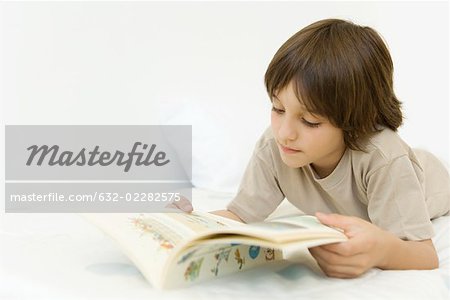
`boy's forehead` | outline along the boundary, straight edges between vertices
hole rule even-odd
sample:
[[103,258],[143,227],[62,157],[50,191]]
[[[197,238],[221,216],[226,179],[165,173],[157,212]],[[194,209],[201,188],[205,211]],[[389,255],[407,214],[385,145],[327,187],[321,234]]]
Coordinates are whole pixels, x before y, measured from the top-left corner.
[[[295,101],[298,103],[299,107],[298,109],[293,109],[294,111],[298,111],[298,113],[303,114],[309,114],[317,118],[322,118],[324,117],[320,114],[316,112],[310,110],[304,105],[302,101],[295,96]],[[284,107],[286,107],[285,103],[284,105],[281,99],[283,97],[276,96],[278,95],[273,95],[272,98],[272,102],[276,102],[280,103]]]
[[[302,101],[295,96],[295,100],[300,106],[301,110],[307,110],[306,106],[304,105]],[[278,102],[282,104],[283,104],[282,100],[277,95],[273,95],[272,97],[272,101]]]

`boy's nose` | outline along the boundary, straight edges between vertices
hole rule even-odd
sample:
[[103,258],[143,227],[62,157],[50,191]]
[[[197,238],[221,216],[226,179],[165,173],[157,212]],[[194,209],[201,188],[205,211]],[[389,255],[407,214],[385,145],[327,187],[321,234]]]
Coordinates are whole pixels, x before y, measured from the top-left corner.
[[296,130],[292,123],[288,120],[285,119],[283,122],[281,122],[278,132],[279,138],[281,142],[285,143],[285,145],[287,144],[286,141],[291,141],[297,139],[297,135],[298,135]]

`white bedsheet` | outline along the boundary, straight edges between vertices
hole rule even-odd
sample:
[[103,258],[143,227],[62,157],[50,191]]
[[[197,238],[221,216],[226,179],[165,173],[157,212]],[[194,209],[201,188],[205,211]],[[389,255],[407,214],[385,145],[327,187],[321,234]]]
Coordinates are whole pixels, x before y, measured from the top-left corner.
[[[382,271],[375,269],[356,279],[336,279],[319,276],[302,266],[292,265],[278,270],[271,267],[266,267],[241,273],[200,284],[185,289],[170,291],[155,291],[134,266],[122,253],[112,240],[76,214],[2,214],[0,225],[1,268],[0,273],[0,299],[200,299],[365,299],[450,299],[450,217],[443,217],[433,221],[437,234],[434,240],[440,259],[440,268],[432,271]],[[194,206],[203,210],[221,209],[230,198],[230,194],[217,193],[194,189]]]

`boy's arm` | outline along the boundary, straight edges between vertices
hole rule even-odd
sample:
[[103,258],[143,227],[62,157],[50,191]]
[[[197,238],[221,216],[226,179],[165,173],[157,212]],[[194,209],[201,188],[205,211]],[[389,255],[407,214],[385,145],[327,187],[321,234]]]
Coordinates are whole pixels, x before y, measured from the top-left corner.
[[342,278],[354,278],[364,273],[371,268],[376,267],[388,270],[426,270],[438,268],[439,264],[438,256],[430,239],[419,241],[406,241],[399,238],[393,234],[378,227],[371,223],[356,217],[352,217],[334,214],[324,214],[316,213],[317,217],[323,224],[336,227],[343,229],[348,239],[348,241],[315,247],[309,249],[321,268],[327,276]]
[[246,223],[235,214],[228,210],[218,210],[216,211],[213,211],[209,212],[223,217],[224,217],[232,219],[236,221]]
[[380,269],[395,270],[401,270],[414,269],[419,270],[434,269],[439,267],[439,262],[437,254],[431,239],[419,241],[405,241],[393,236],[386,246],[387,254],[378,266]]

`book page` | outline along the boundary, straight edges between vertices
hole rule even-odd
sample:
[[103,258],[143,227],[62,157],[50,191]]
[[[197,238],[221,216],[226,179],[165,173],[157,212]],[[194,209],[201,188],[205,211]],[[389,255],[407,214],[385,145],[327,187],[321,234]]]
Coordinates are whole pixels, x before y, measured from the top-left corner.
[[333,232],[336,230],[343,233],[342,229],[334,227],[330,227],[323,224],[314,216],[308,215],[304,215],[292,214],[294,215],[289,215],[272,218],[269,220],[264,221],[267,222],[272,223],[274,222],[294,225],[313,230],[328,232]]
[[316,217],[307,215],[292,215],[274,218],[263,222],[261,222],[237,225],[229,227],[217,228],[215,232],[210,232],[206,231],[197,236],[197,239],[212,239],[227,235],[237,235],[250,237],[269,242],[272,244],[291,243],[290,242],[315,239],[333,238],[345,239],[347,238],[341,230],[329,227],[320,223]]
[[196,236],[200,233],[241,224],[241,223],[208,213],[194,212],[189,214],[181,213],[144,213],[140,214],[136,213],[121,213],[111,214],[105,213],[91,214],[82,214],[82,216],[102,230],[116,241],[122,250],[133,262],[143,274],[153,285],[157,287],[161,285],[162,272],[169,257],[175,249],[187,240]]
[[151,214],[151,218],[155,218],[159,220],[169,227],[178,232],[187,238],[206,232],[239,226],[245,226],[245,224],[226,218],[206,212],[195,211],[191,213],[157,213]]
[[98,213],[96,214],[90,213],[88,214],[82,214],[84,218],[98,227],[113,239],[115,240],[120,248],[136,266],[150,283],[156,287],[161,286],[161,281],[160,274],[168,257],[175,246],[183,237],[171,231],[166,230],[157,222],[147,222],[145,219],[145,214],[125,213]]

